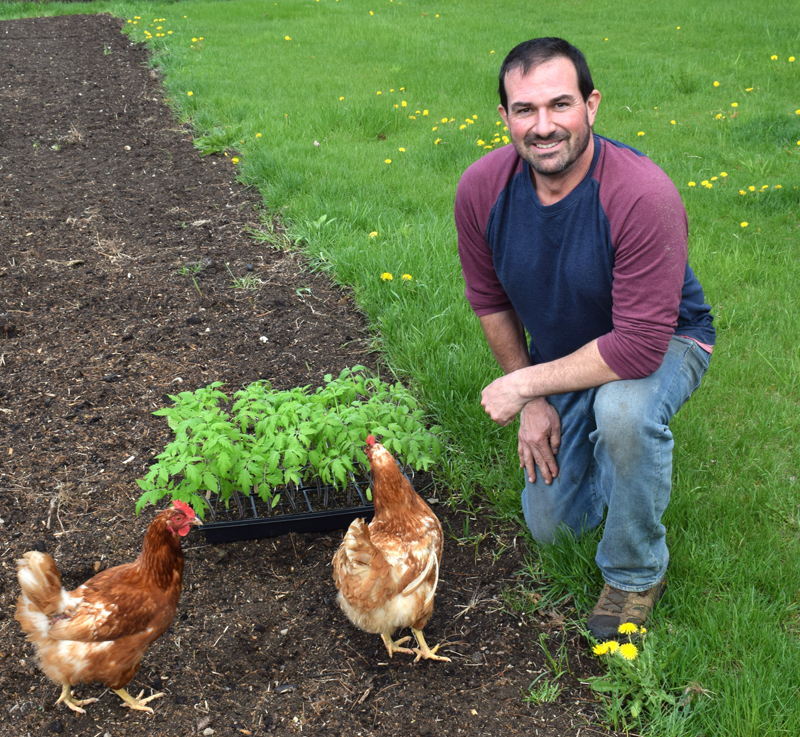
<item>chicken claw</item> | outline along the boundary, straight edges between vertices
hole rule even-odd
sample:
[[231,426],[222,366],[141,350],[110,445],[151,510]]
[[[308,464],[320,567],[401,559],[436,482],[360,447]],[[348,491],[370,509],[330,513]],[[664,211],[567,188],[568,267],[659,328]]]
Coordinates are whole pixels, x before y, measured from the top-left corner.
[[62,688],[62,692],[56,704],[63,703],[72,710],[78,713],[84,714],[85,710],[80,707],[92,703],[97,702],[98,698],[92,698],[81,700],[73,699],[70,684],[63,684]]
[[439,656],[435,654],[441,646],[441,644],[437,645],[432,649],[430,649],[425,640],[421,630],[418,630],[411,628],[420,646],[419,648],[413,648],[413,652],[417,654],[414,662],[418,662],[421,658],[426,659],[430,659],[448,662],[451,662],[449,658],[443,656]]
[[408,648],[398,647],[412,638],[407,636],[396,641],[393,641],[390,635],[385,634],[381,634],[381,637],[387,649],[390,658],[392,658],[394,652],[400,652],[410,654],[415,654],[412,650]]
[[139,710],[146,711],[153,714],[153,709],[145,705],[150,701],[165,696],[165,693],[156,693],[144,699],[141,697],[145,694],[143,689],[136,698],[132,697],[124,688],[120,689],[111,689],[124,701],[123,706],[126,706],[134,710]]

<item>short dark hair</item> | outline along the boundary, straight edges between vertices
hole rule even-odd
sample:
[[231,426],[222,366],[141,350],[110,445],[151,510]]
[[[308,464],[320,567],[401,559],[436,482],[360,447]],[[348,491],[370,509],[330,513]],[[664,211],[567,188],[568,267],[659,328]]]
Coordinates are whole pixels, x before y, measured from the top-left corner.
[[565,57],[572,62],[577,72],[579,89],[585,103],[594,88],[590,71],[583,53],[574,46],[563,39],[555,37],[544,37],[534,39],[521,43],[511,50],[504,60],[499,73],[499,88],[500,102],[503,108],[507,110],[508,104],[507,95],[505,87],[505,76],[512,70],[519,68],[523,75],[527,74],[531,69],[558,57]]

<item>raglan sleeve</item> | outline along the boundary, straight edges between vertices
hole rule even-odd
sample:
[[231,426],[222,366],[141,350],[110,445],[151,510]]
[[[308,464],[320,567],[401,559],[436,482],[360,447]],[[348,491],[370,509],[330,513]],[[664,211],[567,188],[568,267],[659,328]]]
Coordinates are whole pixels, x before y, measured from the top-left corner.
[[612,294],[613,331],[598,338],[598,349],[605,362],[623,379],[641,378],[650,375],[660,367],[677,324],[687,264],[688,225],[686,212],[677,189],[666,175],[658,169],[658,175],[637,184],[636,192],[630,192],[624,207],[618,207],[610,220],[612,241],[615,251]]
[[491,188],[483,187],[479,167],[473,165],[462,176],[456,191],[454,212],[458,239],[458,251],[465,283],[465,295],[476,315],[481,316],[513,309],[510,301],[497,276],[493,262],[491,249],[486,238],[486,230],[494,199]]

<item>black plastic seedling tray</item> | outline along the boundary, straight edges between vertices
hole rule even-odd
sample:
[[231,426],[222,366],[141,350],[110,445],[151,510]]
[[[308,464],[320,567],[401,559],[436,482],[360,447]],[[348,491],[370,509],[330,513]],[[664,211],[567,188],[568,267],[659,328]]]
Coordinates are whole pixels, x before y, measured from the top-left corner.
[[209,498],[211,519],[200,527],[209,543],[222,543],[273,537],[293,532],[300,533],[319,532],[346,529],[354,519],[361,517],[370,520],[374,514],[374,506],[367,499],[363,490],[369,486],[369,479],[359,481],[353,476],[345,489],[338,489],[329,486],[315,485],[297,487],[291,486],[276,490],[281,499],[274,508],[255,495],[233,494],[226,505],[216,497]]

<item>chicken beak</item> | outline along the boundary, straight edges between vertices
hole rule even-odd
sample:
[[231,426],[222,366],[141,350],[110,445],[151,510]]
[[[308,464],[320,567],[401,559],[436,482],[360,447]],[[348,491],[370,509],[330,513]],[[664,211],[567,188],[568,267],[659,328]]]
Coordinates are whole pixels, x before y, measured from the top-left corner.
[[191,525],[197,526],[201,526],[204,524],[203,523],[199,517],[196,517],[189,521],[190,526]]

